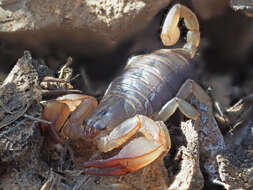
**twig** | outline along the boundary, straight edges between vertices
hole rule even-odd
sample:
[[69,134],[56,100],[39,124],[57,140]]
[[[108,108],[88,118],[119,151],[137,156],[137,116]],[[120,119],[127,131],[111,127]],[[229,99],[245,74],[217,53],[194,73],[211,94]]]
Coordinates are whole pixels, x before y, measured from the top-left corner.
[[60,74],[59,75],[59,79],[63,79],[64,77],[64,70],[68,67],[73,63],[73,61],[72,57],[68,57],[66,64],[61,68],[59,72]]
[[55,90],[42,90],[43,99],[44,98],[46,98],[52,96],[59,96],[67,94],[76,93],[82,93],[82,91],[80,90],[76,90],[62,89],[59,89]]
[[85,177],[84,178],[84,179],[80,181],[78,181],[80,182],[76,184],[72,189],[73,190],[78,190],[84,185],[88,184],[92,178],[92,176],[88,175]]
[[34,117],[30,115],[26,114],[23,115],[23,116],[32,120],[40,122],[45,123],[49,125],[52,125],[53,123],[49,121]]
[[70,79],[70,81],[72,81],[81,76],[79,75],[81,74],[77,74],[77,75]]

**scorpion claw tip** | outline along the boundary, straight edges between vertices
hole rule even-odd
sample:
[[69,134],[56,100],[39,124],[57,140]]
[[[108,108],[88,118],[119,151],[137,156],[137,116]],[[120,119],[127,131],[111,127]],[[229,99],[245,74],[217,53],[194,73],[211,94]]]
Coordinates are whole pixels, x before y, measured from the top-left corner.
[[96,129],[96,128],[92,126],[88,126],[84,128],[84,136],[87,137],[92,138],[96,136],[99,132],[100,131]]

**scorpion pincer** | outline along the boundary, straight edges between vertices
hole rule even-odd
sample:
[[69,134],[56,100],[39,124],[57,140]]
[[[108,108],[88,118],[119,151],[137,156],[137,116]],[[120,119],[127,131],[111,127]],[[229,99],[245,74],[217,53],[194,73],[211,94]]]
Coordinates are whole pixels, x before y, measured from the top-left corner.
[[[152,162],[156,159],[163,153],[169,151],[171,145],[169,133],[166,126],[163,122],[167,120],[176,110],[177,108],[188,117],[195,120],[199,117],[200,113],[190,104],[184,100],[192,93],[205,102],[209,102],[209,98],[201,87],[192,80],[188,79],[194,74],[194,64],[189,62],[195,55],[200,41],[199,24],[196,16],[191,10],[184,6],[177,4],[172,7],[167,16],[164,22],[161,34],[161,38],[164,45],[168,46],[176,43],[180,36],[180,31],[177,25],[182,17],[188,30],[186,43],[182,48],[172,49],[161,49],[149,54],[136,56],[131,58],[120,76],[114,79],[109,86],[103,98],[98,106],[94,98],[77,96],[81,100],[83,97],[84,101],[69,115],[69,111],[65,114],[68,119],[61,122],[57,121],[54,123],[65,123],[63,127],[59,124],[57,129],[62,135],[71,139],[76,139],[80,138],[85,139],[90,138],[95,140],[99,150],[103,152],[107,152],[119,147],[125,143],[139,131],[143,136],[135,138],[122,148],[118,154],[106,160],[98,160],[85,162],[80,165],[86,168],[86,173],[97,175],[121,175],[132,172],[144,167]],[[58,100],[53,104],[58,105],[60,101],[70,102],[68,100],[73,101],[72,96],[66,96],[62,100]],[[52,112],[60,113],[60,109],[53,106],[57,111],[45,110],[51,118]],[[65,105],[66,109],[70,110],[67,105]],[[91,113],[87,118],[87,112]],[[84,129],[84,134],[80,131]],[[98,168],[93,169],[89,167]]]

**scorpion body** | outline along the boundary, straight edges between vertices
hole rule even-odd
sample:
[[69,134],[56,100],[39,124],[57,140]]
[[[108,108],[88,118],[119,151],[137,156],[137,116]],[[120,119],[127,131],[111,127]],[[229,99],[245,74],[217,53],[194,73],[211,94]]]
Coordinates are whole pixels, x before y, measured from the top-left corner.
[[92,126],[97,129],[101,130],[115,126],[128,118],[132,117],[137,114],[142,114],[148,116],[153,119],[157,119],[157,115],[163,105],[169,100],[174,97],[179,88],[187,78],[192,77],[194,68],[193,63],[190,63],[186,56],[175,51],[167,49],[161,49],[149,54],[136,56],[130,59],[122,74],[114,79],[109,86],[100,104],[95,111],[92,116],[88,119],[87,126]]
[[[195,55],[200,39],[199,26],[198,21],[194,13],[184,6],[180,5],[174,5],[168,14],[163,25],[161,36],[162,41],[164,45],[172,45],[176,43],[180,36],[180,31],[177,25],[181,17],[184,18],[185,25],[188,30],[186,43],[182,48],[174,49],[161,49],[148,54],[132,57],[121,74],[113,80],[106,91],[104,96],[98,106],[96,100],[91,97],[72,95],[64,97],[55,101],[45,108],[45,114],[49,118],[56,118],[56,129],[60,128],[61,136],[72,139],[83,139],[86,141],[88,137],[95,137],[94,141],[98,149],[102,152],[108,152],[121,146],[132,138],[134,138],[120,150],[117,154],[110,158],[103,160],[88,161],[81,164],[84,168],[88,168],[85,172],[95,175],[123,175],[127,173],[132,172],[144,167],[152,162],[156,159],[163,153],[169,151],[171,145],[169,132],[164,122],[175,112],[177,108],[187,117],[196,121],[196,128],[202,121],[202,126],[203,130],[208,131],[213,128],[212,121],[214,121],[212,114],[212,106],[210,98],[200,86],[192,80],[187,80],[194,76],[194,64],[190,61]],[[219,134],[215,134],[211,137],[204,135],[201,141],[204,148],[206,142],[217,144],[222,144]],[[197,106],[201,112],[195,109],[195,107],[186,101],[191,95],[202,103],[201,108]],[[208,159],[204,167],[212,174],[212,171],[214,160]],[[61,122],[63,117],[57,117],[58,114],[63,115],[62,103],[65,103],[66,110],[65,119]],[[216,154],[218,149],[214,149],[212,156]],[[141,132],[142,136],[134,135]],[[93,170],[92,167],[98,168],[100,170]],[[202,150],[207,152],[203,147]],[[59,108],[55,107],[59,104]]]
[[194,57],[200,40],[199,25],[198,21],[194,13],[186,7],[178,5],[174,5],[164,22],[161,34],[161,39],[164,45],[172,45],[176,43],[180,36],[180,31],[177,25],[180,19],[183,18],[185,25],[188,30],[186,43],[182,48],[174,49],[161,49],[149,54],[136,56],[130,59],[122,74],[112,81],[107,90],[100,104],[97,108],[86,121],[85,136],[95,136],[99,130],[111,129],[113,128],[123,121],[137,114],[142,114],[150,117],[154,119],[162,119],[157,117],[157,114],[164,104],[172,98],[186,79],[190,78],[193,73],[193,64],[189,63],[189,60]]

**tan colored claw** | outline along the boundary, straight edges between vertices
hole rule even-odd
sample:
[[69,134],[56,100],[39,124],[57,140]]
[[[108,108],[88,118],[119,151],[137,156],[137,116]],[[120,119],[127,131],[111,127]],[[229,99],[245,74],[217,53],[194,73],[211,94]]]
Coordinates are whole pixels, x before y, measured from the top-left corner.
[[86,168],[93,167],[99,169],[87,169],[86,172],[90,174],[97,175],[116,175],[123,175],[137,170],[146,166],[158,158],[161,154],[170,150],[171,143],[169,134],[165,124],[161,121],[156,122],[149,118],[145,116],[141,115],[137,115],[121,123],[119,126],[115,127],[113,131],[107,135],[99,135],[97,138],[98,147],[101,151],[106,152],[118,147],[125,143],[133,136],[139,132],[144,136],[135,138],[122,148],[118,154],[111,158],[104,160],[99,160],[86,162],[81,165]]

